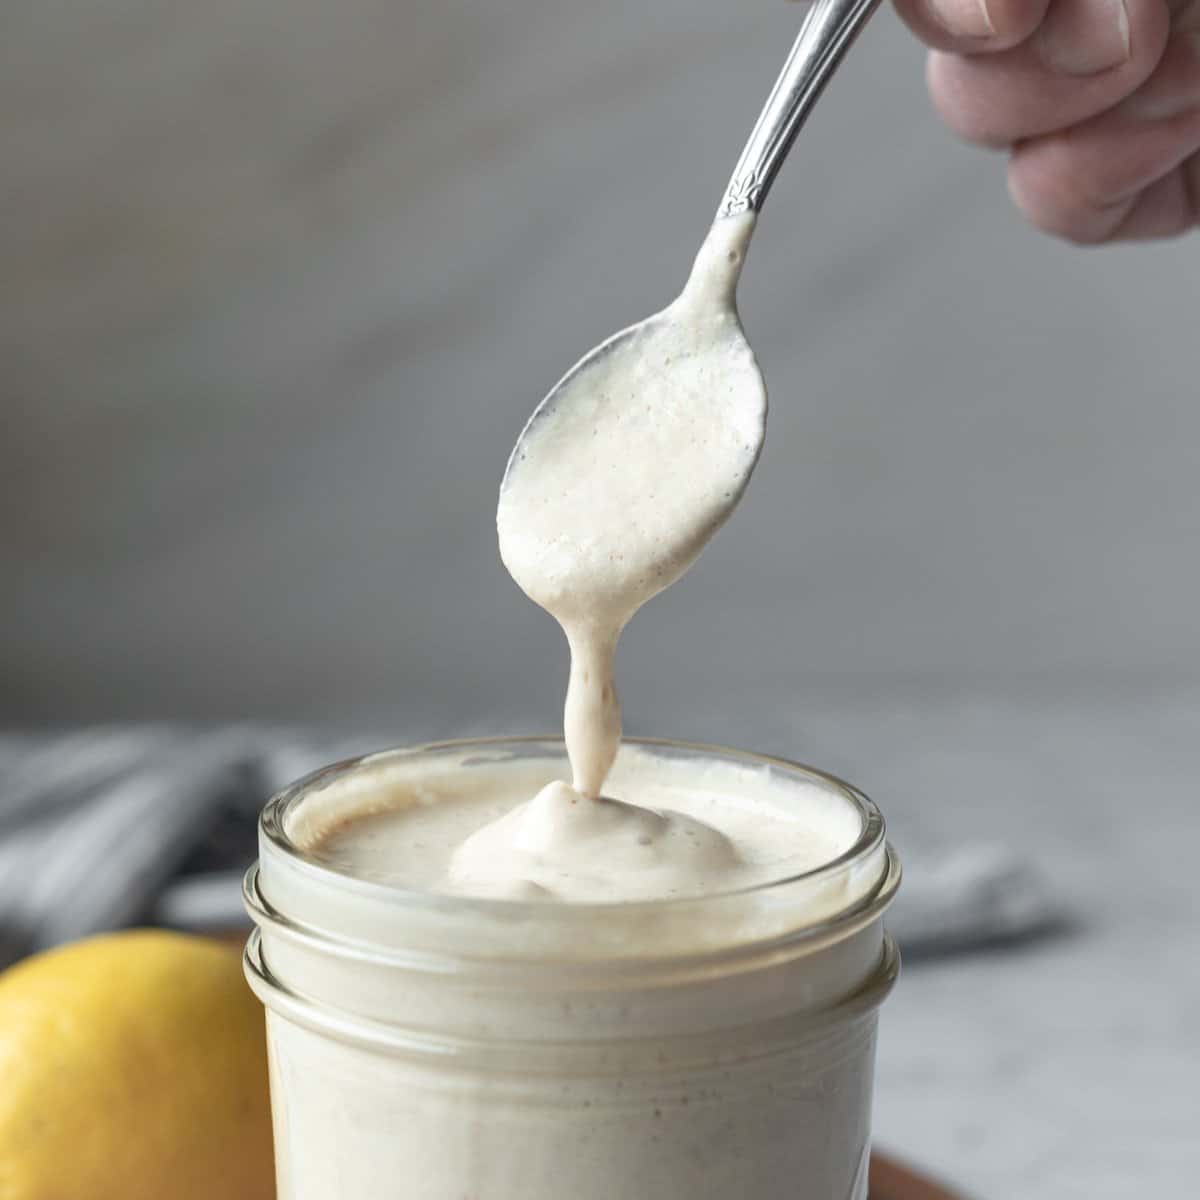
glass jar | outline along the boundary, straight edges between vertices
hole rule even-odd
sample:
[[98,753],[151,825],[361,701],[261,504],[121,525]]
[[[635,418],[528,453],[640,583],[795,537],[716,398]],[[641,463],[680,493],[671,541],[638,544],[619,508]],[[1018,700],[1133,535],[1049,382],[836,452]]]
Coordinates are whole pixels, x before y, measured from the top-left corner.
[[301,847],[305,825],[369,806],[371,791],[394,770],[408,779],[491,772],[503,763],[537,764],[548,780],[566,772],[563,745],[554,739],[485,739],[386,752],[320,770],[276,796],[261,814],[259,863],[247,874],[244,898],[257,927],[246,948],[247,979],[266,1006],[280,1200],[864,1200],[877,1009],[898,976],[898,956],[881,923],[901,874],[877,808],[854,788],[819,772],[773,758],[683,743],[639,742],[639,750],[677,771],[720,761],[765,774],[772,789],[835,808],[859,830],[851,848],[825,867],[767,885],[699,898],[613,904],[564,904],[427,894],[349,876],[321,863]]

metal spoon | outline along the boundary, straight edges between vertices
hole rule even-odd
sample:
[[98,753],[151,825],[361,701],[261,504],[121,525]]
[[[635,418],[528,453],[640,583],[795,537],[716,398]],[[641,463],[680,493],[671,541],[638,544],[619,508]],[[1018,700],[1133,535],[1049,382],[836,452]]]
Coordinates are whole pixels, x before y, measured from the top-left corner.
[[808,11],[795,43],[753,129],[734,170],[717,213],[718,220],[744,211],[759,212],[770,188],[803,123],[847,50],[878,6],[880,0],[818,0]]
[[[806,13],[800,32],[749,137],[731,177],[715,217],[717,224],[737,217],[752,223],[803,123],[850,45],[877,7],[880,0],[818,0]],[[618,333],[585,355],[543,400],[528,421],[511,454],[501,486],[502,493],[519,471],[536,468],[537,454],[530,452],[531,435],[550,414],[588,392],[588,376],[602,361],[619,352],[653,353],[654,343],[673,321],[695,318],[695,306],[680,303],[689,294],[686,288],[683,297],[665,310]],[[739,387],[738,403],[760,411],[754,452],[746,457],[727,487],[730,512],[746,486],[757,459],[765,431],[766,391],[758,377],[758,387]],[[731,262],[723,287],[710,288],[699,304],[727,310],[737,324],[734,290],[741,265],[741,254]],[[752,364],[753,358],[739,324],[736,331]],[[755,414],[743,411],[737,422],[740,428]]]
[[763,379],[737,315],[736,287],[757,213],[785,156],[819,92],[879,0],[817,0],[750,136],[685,288],[668,308],[599,345],[568,372],[534,412],[515,445],[502,482],[497,510],[500,555],[520,588],[560,622],[571,648],[571,667],[563,725],[577,793],[597,798],[620,744],[621,720],[612,670],[619,633],[639,607],[682,575],[737,506],[763,446],[767,403]]

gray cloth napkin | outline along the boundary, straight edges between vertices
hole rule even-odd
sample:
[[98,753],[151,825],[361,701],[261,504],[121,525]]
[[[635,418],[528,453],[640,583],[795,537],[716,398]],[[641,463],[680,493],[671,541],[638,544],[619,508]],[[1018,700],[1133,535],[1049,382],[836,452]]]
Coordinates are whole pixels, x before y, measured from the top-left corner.
[[[212,931],[245,925],[240,900],[240,876],[256,855],[256,815],[267,797],[294,779],[323,764],[394,743],[394,737],[345,736],[244,725],[201,731],[165,726],[88,729],[60,734],[0,734],[0,965],[66,940],[134,924],[158,924],[181,929]],[[909,960],[1035,936],[1059,925],[1061,914],[1032,863],[1000,847],[968,846],[931,856],[907,845],[900,847],[906,878],[888,923]]]

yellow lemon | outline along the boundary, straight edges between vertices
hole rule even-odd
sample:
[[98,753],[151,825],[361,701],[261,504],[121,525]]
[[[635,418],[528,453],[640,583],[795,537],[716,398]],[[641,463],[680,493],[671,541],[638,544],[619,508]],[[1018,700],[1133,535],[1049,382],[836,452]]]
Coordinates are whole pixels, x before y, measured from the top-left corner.
[[262,1009],[243,980],[239,955],[233,947],[205,939],[152,931],[137,931],[93,938],[33,957],[0,975],[0,1199],[5,1200],[268,1200],[274,1194],[268,1078]]

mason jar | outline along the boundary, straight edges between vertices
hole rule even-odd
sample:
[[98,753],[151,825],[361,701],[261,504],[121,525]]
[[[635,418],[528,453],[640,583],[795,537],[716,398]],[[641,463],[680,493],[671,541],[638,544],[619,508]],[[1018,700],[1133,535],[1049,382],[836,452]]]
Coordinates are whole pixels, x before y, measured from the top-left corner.
[[249,982],[266,1007],[279,1200],[865,1200],[877,1009],[898,976],[898,955],[881,922],[901,875],[878,809],[857,790],[829,775],[774,758],[685,743],[639,741],[636,753],[675,773],[727,763],[765,779],[781,803],[817,804],[849,829],[849,849],[818,869],[743,890],[694,898],[596,904],[485,899],[420,892],[338,871],[305,849],[311,830],[379,807],[391,775],[429,783],[431,797],[450,778],[458,795],[513,765],[551,781],[567,773],[563,744],[555,739],[484,739],[390,751],[324,768],[269,801],[260,821],[260,860],[245,877],[245,902],[256,925],[244,956]]

